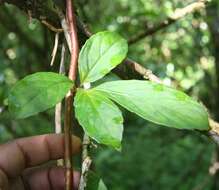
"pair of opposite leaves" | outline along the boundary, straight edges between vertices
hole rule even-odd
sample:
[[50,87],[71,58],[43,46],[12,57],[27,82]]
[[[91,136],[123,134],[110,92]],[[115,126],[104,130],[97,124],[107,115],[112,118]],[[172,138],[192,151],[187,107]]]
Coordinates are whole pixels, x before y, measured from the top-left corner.
[[[123,118],[121,112],[114,102],[124,107],[128,110],[135,113],[141,117],[152,122],[162,125],[182,129],[188,129],[209,130],[208,115],[202,105],[195,101],[184,93],[163,85],[147,81],[131,80],[116,80],[103,83],[93,88],[89,89],[78,88],[76,94],[74,102],[76,117],[86,133],[98,142],[119,149],[121,144],[123,129]],[[9,109],[16,118],[24,118],[45,110],[52,107],[63,99],[67,92],[73,87],[74,83],[65,76],[50,72],[40,72],[28,76],[21,80],[13,87],[9,95]],[[94,82],[102,78],[120,63],[126,57],[128,50],[127,42],[116,33],[106,31],[97,33],[87,40],[80,53],[79,58],[79,71],[81,86]]]

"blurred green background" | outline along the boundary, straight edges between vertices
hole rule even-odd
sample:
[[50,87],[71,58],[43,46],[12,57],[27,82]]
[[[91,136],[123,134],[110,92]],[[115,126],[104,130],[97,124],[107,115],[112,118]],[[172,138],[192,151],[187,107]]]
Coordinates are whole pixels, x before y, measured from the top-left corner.
[[[213,142],[196,131],[185,131],[162,127],[145,121],[128,112],[124,111],[125,123],[125,128],[122,152],[118,152],[102,146],[92,152],[95,163],[95,168],[100,174],[110,190],[177,190],[219,190],[219,173],[217,166],[219,150]],[[136,42],[129,49],[129,57],[150,69],[163,80],[166,84],[182,90],[202,102],[208,108],[210,116],[219,121],[219,1],[215,0],[210,2],[204,10],[191,14],[153,35]],[[14,85],[16,81],[28,74],[40,71],[58,71],[60,48],[54,67],[49,67],[55,34],[35,19],[30,20],[22,11],[11,5],[6,4],[0,7],[0,139],[1,143],[15,138],[54,132],[54,109],[48,111],[24,120],[14,120],[7,111],[7,95],[10,88]],[[194,1],[188,0],[137,0],[133,1],[127,0],[77,0],[76,2],[79,18],[84,21],[93,33],[104,30],[116,31],[127,39],[155,24],[161,22],[177,8],[183,7]]]

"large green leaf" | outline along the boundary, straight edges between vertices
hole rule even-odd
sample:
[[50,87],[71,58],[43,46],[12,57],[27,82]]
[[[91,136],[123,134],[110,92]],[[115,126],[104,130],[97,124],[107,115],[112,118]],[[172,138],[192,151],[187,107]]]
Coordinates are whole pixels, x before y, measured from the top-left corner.
[[208,115],[204,107],[182,92],[176,90],[169,87],[151,82],[146,81],[130,80],[120,81],[107,82],[95,88],[95,89],[105,93],[107,96],[130,111],[135,113],[145,119],[155,123],[170,127],[178,128],[183,129],[194,129],[205,130],[209,129],[208,119]]
[[73,87],[73,82],[66,77],[62,75],[56,73],[48,72],[40,72],[28,76],[16,83],[10,92],[8,99],[9,103],[9,109],[12,114],[17,118],[25,118],[32,115],[36,114],[54,106],[63,99],[68,91]]
[[89,39],[87,41],[83,47],[80,53],[79,58],[79,69],[80,79],[81,83],[92,82],[96,81],[104,76],[108,73],[121,62],[126,56],[128,49],[127,41],[117,34],[113,32],[110,32],[106,31],[104,32],[100,32],[94,35]]
[[100,92],[93,90],[87,90],[79,89],[77,92],[74,103],[75,109],[76,117],[86,133],[98,142],[107,145],[111,146],[117,149],[119,149],[121,145],[121,142],[123,130],[123,118],[121,112],[115,104]]

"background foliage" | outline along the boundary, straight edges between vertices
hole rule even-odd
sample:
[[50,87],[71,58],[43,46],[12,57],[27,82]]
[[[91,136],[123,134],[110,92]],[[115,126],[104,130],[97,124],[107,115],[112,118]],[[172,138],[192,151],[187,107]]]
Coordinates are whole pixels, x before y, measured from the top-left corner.
[[[100,172],[106,185],[113,190],[121,190],[134,189],[143,190],[148,189],[155,190],[160,189],[164,190],[175,189],[185,190],[190,189],[197,190],[219,189],[218,182],[218,172],[214,173],[212,165],[217,161],[218,150],[212,142],[197,132],[182,131],[161,127],[147,122],[123,110],[125,121],[125,132],[122,152],[118,153],[110,148],[100,147],[94,151],[95,157],[95,165]],[[219,59],[217,53],[219,49],[219,27],[219,3],[215,0],[210,3],[205,10],[188,16],[167,28],[130,46],[129,51],[129,56],[151,70],[163,79],[167,85],[173,86],[202,101],[214,118],[219,121]],[[53,68],[49,67],[54,38],[54,34],[36,20],[29,20],[25,14],[12,6],[6,5],[0,7],[0,128],[0,142],[2,143],[14,138],[39,134],[54,132],[54,109],[23,120],[12,120],[5,107],[8,91],[15,82],[28,74],[40,71],[58,71],[58,58]],[[161,21],[173,12],[176,8],[185,6],[194,1],[188,0],[183,1],[177,0],[138,0],[134,1],[124,0],[116,0],[112,1],[104,0],[77,0],[79,17],[86,22],[93,33],[104,30],[118,31],[123,37],[129,39],[140,31],[145,30],[150,26]]]

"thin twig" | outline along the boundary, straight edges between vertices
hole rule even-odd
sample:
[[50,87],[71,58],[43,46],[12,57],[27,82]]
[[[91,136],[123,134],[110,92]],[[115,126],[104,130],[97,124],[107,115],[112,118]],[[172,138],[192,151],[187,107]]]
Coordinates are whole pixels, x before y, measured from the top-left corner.
[[80,182],[79,187],[78,189],[81,190],[85,190],[85,189],[87,185],[87,180],[88,172],[90,168],[92,161],[93,160],[89,157],[89,153],[90,139],[89,137],[85,132],[83,140],[82,155],[82,166]]
[[205,8],[205,4],[208,2],[205,0],[200,0],[196,2],[194,2],[183,8],[177,9],[176,10],[170,17],[171,19],[176,20],[180,19],[184,17],[188,14],[190,14],[194,12],[202,9]]
[[[61,120],[62,112],[62,102],[61,102],[57,104],[55,108],[55,133],[58,134],[62,133],[62,124]],[[65,45],[64,43],[62,44],[61,57],[59,69],[59,73],[61,74],[65,74]],[[63,159],[59,159],[58,161],[57,159],[57,165],[59,166],[63,166]]]
[[57,28],[51,24],[47,21],[45,20],[41,20],[41,23],[45,25],[46,27],[47,25],[47,29],[48,28],[52,31],[56,33],[60,33],[64,31],[63,30],[62,28],[60,29],[61,28]]
[[71,53],[71,38],[70,36],[68,23],[67,23],[65,15],[64,15],[62,10],[58,7],[56,6],[55,8],[56,12],[59,17],[60,21],[64,34],[68,47],[68,48]]
[[150,28],[145,31],[143,31],[132,37],[128,40],[129,45],[131,45],[148,36],[152,35],[157,32],[176,22],[178,20],[186,16],[187,15],[192,13],[205,7],[205,5],[207,2],[207,0],[202,0],[190,4],[183,8],[179,9],[178,9],[169,17],[160,23],[156,25],[155,26]]
[[85,23],[81,22],[80,22],[83,28],[83,31],[87,37],[93,36],[92,35],[92,34],[88,27]]
[[136,62],[129,59],[126,59],[124,63],[125,64],[131,68],[133,70],[140,74],[144,78],[157,83],[162,83],[161,79],[159,79],[156,75],[155,76],[151,70],[145,68]]
[[[56,134],[60,134],[62,132],[61,117],[62,108],[62,104],[61,102],[57,104],[55,108],[55,132]],[[63,159],[58,159],[57,162],[57,166],[63,166],[64,164]]]
[[[61,102],[57,104],[55,110],[55,132],[58,134],[62,132],[61,117],[62,104]],[[66,45],[62,44],[61,57],[59,71],[60,74],[65,74],[65,46]]]
[[50,66],[53,66],[57,52],[59,40],[59,33],[57,33],[56,32],[55,37],[54,47],[51,55],[52,57],[51,61]]
[[[73,190],[73,183],[74,185],[73,177],[73,173],[72,171],[73,167],[72,158],[71,160],[72,152],[72,137],[71,139],[73,112],[73,100],[75,92],[75,87],[71,90],[70,90],[66,97],[65,102],[65,123],[64,127],[65,145],[65,157],[66,177],[65,175],[66,181],[66,185],[65,189],[68,190]],[[78,52],[79,52],[77,33],[76,22],[74,10],[72,4],[72,0],[66,0],[66,16],[68,25],[68,29],[70,36],[71,51],[71,55],[68,78],[75,82],[77,73]]]
[[66,48],[65,44],[63,42],[61,52],[61,57],[59,71],[60,74],[65,74],[65,62]]
[[89,154],[88,150],[91,142],[89,137],[85,132],[83,139],[82,155],[82,160],[84,161],[89,155]]

